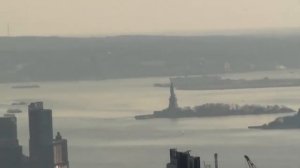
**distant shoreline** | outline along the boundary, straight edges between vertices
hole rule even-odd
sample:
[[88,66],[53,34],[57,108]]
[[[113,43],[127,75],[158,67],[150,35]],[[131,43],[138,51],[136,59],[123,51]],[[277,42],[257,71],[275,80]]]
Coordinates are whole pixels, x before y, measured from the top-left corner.
[[266,130],[279,129],[299,129],[300,127],[300,109],[297,114],[290,116],[281,117],[277,118],[273,121],[269,123],[261,125],[255,126],[250,126],[247,128],[252,129],[262,129]]
[[299,35],[294,34],[289,36],[238,35],[218,36],[140,36],[127,36],[79,38],[57,37],[14,37],[0,38],[0,83],[21,82],[62,81],[94,80],[151,77],[167,76],[213,74],[232,73],[238,73],[254,71],[262,71],[280,69],[295,69],[300,68],[299,62],[300,40]]
[[[170,79],[178,90],[217,90],[238,89],[259,88],[264,88],[285,87],[295,87],[300,86],[300,78],[298,79],[285,79],[281,78],[277,79],[271,79],[267,77],[259,79],[245,80],[247,79],[234,79],[224,78],[217,76],[201,76],[199,77],[178,77],[172,78]],[[154,87],[169,87],[169,83],[156,83],[155,82]]]

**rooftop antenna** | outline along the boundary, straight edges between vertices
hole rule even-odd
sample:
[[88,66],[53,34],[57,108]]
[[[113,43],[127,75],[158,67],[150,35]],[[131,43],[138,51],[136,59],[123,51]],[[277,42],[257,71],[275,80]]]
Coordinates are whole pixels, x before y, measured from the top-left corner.
[[220,167],[218,165],[218,154],[216,153],[214,154],[215,164],[215,168],[216,168]]

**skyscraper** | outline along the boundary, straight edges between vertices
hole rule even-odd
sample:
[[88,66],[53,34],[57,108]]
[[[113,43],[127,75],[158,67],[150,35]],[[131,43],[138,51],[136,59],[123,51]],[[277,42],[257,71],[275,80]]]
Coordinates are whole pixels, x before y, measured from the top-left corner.
[[55,168],[69,168],[68,154],[67,141],[66,139],[63,139],[60,133],[61,132],[58,132],[53,142],[54,154],[54,160]]
[[21,168],[22,164],[22,147],[20,146],[19,145],[17,137],[17,130],[16,117],[12,116],[6,116],[0,118],[0,167],[3,168]]
[[53,168],[54,166],[54,160],[53,143],[53,139],[52,116],[52,111],[48,109],[44,109],[43,106],[43,102],[34,102],[36,103],[32,103],[28,106],[29,120],[29,130],[30,136],[29,149],[30,154],[29,158],[30,162],[32,168]]
[[200,161],[200,157],[195,157],[190,155],[189,151],[185,152],[179,152],[175,149],[170,149],[170,163],[167,164],[167,168],[201,168]]

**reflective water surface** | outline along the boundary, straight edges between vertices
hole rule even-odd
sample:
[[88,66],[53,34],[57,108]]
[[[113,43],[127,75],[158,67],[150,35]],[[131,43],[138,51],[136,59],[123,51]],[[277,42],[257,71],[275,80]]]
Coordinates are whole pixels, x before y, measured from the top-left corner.
[[[34,89],[11,89],[12,84],[0,84],[0,110],[3,114],[13,101],[29,101],[41,100],[45,102],[45,107],[53,109],[54,123],[54,130],[62,133],[69,141],[69,156],[71,168],[114,168],[118,167],[127,168],[164,168],[169,159],[168,148],[177,148],[181,150],[192,150],[192,155],[200,155],[201,159],[213,165],[213,156],[215,152],[219,153],[220,167],[227,168],[236,168],[247,167],[242,155],[247,154],[259,168],[295,168],[300,167],[300,130],[248,130],[246,126],[263,124],[281,115],[240,116],[228,117],[177,119],[178,120],[159,119],[135,121],[133,116],[137,114],[145,114],[167,107],[168,95],[168,88],[155,88],[151,86],[155,82],[166,81],[166,79],[158,78],[147,78],[145,79],[132,79],[97,81],[69,82],[53,82],[39,83],[42,88]],[[180,106],[193,106],[208,102],[216,102],[234,104],[272,104],[286,105],[295,109],[300,108],[300,87],[285,88],[251,89],[208,91],[177,91],[177,95]],[[26,107],[19,107],[26,111],[18,115],[19,139],[24,148],[24,152],[28,155],[28,122]]]

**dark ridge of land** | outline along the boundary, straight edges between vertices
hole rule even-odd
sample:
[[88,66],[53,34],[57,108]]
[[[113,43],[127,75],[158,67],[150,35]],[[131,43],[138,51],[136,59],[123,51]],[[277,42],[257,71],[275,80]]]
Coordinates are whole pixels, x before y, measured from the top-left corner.
[[281,65],[291,69],[295,69],[300,68],[300,59],[299,55],[300,51],[300,34],[290,34],[292,35],[272,36],[261,35],[217,36],[128,36],[88,38],[50,37],[0,37],[0,83],[9,82],[63,81],[82,80],[97,80],[117,78],[149,77],[158,76],[171,76],[188,75],[211,74],[219,74],[225,72],[224,65],[230,68],[231,72],[242,72],[268,70],[272,70]]
[[299,129],[300,127],[300,110],[298,113],[292,116],[280,117],[269,123],[261,125],[262,126],[249,126],[250,129]]
[[171,110],[169,109],[168,108],[160,111],[156,111],[155,110],[153,114],[145,115],[139,115],[135,116],[135,119],[143,119],[164,118],[180,118],[201,117],[214,117],[223,116],[244,115],[252,115],[269,114],[286,113],[290,113],[295,112],[294,110],[284,106],[273,105],[273,106],[248,105],[238,106],[240,105],[231,105],[219,103],[207,103],[209,104],[205,104],[198,106],[193,107],[195,108],[186,107],[188,108],[179,108]]

